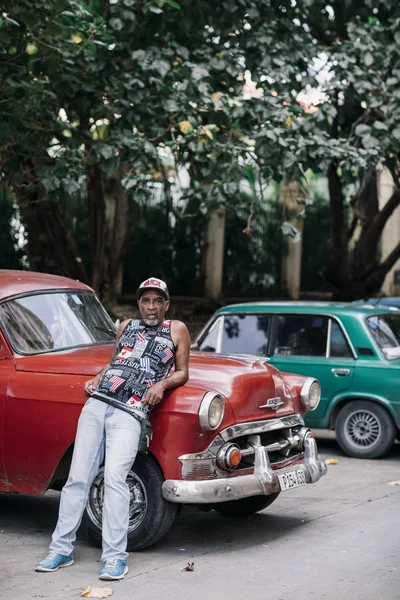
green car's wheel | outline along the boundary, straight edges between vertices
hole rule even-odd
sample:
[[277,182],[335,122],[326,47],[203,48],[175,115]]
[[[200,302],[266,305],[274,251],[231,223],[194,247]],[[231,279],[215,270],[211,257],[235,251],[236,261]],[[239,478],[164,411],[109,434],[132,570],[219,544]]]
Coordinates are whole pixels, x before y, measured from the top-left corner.
[[396,427],[389,413],[381,406],[373,402],[365,400],[353,401],[343,407],[340,411],[337,418],[335,427],[337,440],[341,448],[347,455],[358,458],[364,458],[368,459],[381,457],[389,451],[392,446],[396,436]]

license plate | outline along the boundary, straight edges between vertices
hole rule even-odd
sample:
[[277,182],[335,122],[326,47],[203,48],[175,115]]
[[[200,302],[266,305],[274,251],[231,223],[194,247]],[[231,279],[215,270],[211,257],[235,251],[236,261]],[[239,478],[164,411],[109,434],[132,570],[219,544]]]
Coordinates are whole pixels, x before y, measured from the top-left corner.
[[288,490],[293,488],[302,486],[302,485],[306,484],[305,472],[301,469],[296,469],[291,471],[287,471],[284,473],[278,474],[279,483],[282,491]]

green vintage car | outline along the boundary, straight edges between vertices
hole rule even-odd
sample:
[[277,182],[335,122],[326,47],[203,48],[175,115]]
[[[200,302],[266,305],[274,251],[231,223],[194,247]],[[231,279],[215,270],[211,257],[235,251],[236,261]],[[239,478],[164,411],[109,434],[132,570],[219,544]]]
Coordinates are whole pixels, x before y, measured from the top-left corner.
[[378,458],[388,452],[396,438],[400,439],[400,311],[396,308],[373,306],[360,306],[350,303],[318,302],[255,302],[227,306],[217,311],[195,341],[193,349],[202,351],[229,354],[251,354],[268,358],[279,370],[315,377],[320,381],[322,389],[321,401],[315,411],[307,413],[306,425],[313,428],[330,428],[336,430],[336,438],[344,452],[350,456],[361,458]]

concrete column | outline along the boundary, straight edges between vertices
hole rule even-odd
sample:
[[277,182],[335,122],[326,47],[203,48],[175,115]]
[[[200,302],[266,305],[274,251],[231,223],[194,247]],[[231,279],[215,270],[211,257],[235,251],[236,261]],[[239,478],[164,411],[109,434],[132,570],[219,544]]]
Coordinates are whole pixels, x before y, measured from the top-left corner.
[[[282,265],[283,287],[284,291],[290,299],[295,300],[299,299],[300,294],[301,278],[302,243],[301,239],[297,241],[289,237],[286,237],[286,250]],[[280,201],[284,208],[285,221],[291,222],[301,235],[303,228],[303,219],[298,216],[303,207],[298,201],[305,198],[305,192],[298,181],[293,181],[281,186],[280,195]]]
[[217,301],[221,294],[222,290],[223,261],[224,249],[225,219],[225,207],[222,206],[210,213],[207,227],[206,238],[205,261],[205,297]]
[[[385,259],[399,242],[400,238],[400,207],[398,207],[391,216],[385,226],[382,234],[381,243],[381,260]],[[394,191],[394,183],[389,170],[382,165],[378,167],[378,186],[379,208],[382,209]],[[387,275],[381,290],[386,295],[393,296],[400,295],[400,260],[398,260]]]

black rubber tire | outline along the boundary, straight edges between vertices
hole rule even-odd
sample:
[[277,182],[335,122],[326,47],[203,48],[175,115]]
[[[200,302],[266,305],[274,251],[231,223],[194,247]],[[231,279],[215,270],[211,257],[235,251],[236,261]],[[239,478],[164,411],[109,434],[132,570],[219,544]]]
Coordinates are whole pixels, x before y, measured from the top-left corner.
[[[168,531],[172,525],[175,519],[178,505],[164,500],[161,489],[164,479],[163,475],[160,468],[154,459],[150,456],[144,456],[139,453],[130,471],[136,473],[143,483],[147,496],[147,511],[143,520],[136,529],[128,533],[128,539],[127,550],[132,551],[144,549],[154,544],[162,538]],[[89,511],[85,510],[82,522],[83,528],[86,534],[97,546],[101,546],[101,529],[96,522],[91,519]]]
[[[371,459],[383,457],[391,448],[396,437],[397,430],[394,422],[392,418],[385,408],[376,403],[366,400],[357,400],[346,404],[340,411],[337,417],[335,426],[336,434],[336,438],[343,451],[349,456],[357,458]],[[357,422],[361,426],[366,422],[367,428],[365,438],[361,437],[365,434],[356,431]]]
[[266,508],[272,504],[280,494],[280,491],[267,496],[256,496],[220,503],[213,505],[213,509],[220,513],[223,516],[232,518],[235,517],[243,517],[260,511]]

